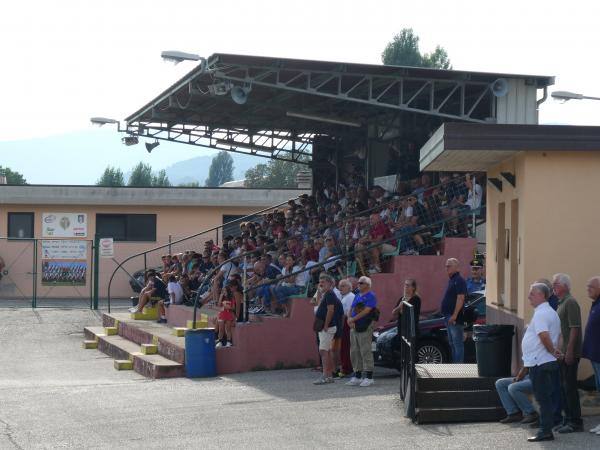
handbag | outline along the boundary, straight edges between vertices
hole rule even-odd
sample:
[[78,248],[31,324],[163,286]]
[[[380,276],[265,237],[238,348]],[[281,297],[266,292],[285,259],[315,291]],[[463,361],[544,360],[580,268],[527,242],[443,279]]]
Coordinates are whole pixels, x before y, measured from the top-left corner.
[[316,317],[315,317],[313,325],[313,330],[316,332],[320,332],[323,330],[325,321],[323,319]]

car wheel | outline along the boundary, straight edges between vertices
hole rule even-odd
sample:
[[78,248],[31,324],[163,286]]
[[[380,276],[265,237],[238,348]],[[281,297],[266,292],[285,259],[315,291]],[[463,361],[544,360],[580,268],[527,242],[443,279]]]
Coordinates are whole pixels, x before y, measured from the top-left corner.
[[428,340],[419,342],[417,349],[416,355],[417,363],[422,364],[441,364],[447,362],[448,359],[447,352],[440,343],[432,340]]

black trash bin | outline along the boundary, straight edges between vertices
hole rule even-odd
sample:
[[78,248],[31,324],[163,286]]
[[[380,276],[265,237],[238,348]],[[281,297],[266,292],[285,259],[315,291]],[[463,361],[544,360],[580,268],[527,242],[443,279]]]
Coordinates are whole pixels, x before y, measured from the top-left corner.
[[512,338],[514,334],[514,325],[473,325],[473,338],[476,348],[476,355],[478,371],[479,376],[486,377],[509,377],[511,374],[512,352]]

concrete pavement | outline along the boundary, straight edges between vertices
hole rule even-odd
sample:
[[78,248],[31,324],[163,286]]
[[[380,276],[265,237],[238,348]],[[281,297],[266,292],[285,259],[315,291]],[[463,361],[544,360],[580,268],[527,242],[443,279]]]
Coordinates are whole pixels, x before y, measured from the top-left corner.
[[[561,448],[585,449],[600,448],[600,437],[586,432],[557,437],[556,441],[540,445],[525,442],[530,429],[493,423],[416,426],[402,416],[402,405],[398,396],[398,379],[394,371],[380,370],[376,373],[376,384],[369,388],[350,388],[337,381],[334,385],[312,386],[317,374],[308,370],[255,372],[221,377],[207,380],[171,379],[150,381],[131,371],[114,371],[111,359],[97,351],[81,349],[83,326],[100,324],[100,315],[88,310],[79,310],[4,308],[0,307],[0,449],[45,449],[68,448],[76,449],[265,448],[367,448],[480,449]],[[600,416],[586,419],[586,429],[600,421]]]

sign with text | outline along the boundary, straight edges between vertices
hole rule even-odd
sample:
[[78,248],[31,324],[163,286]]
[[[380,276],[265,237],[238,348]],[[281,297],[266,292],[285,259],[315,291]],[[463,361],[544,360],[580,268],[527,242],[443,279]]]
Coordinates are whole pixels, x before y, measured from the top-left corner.
[[113,238],[103,238],[99,240],[99,248],[100,252],[99,256],[102,258],[113,258],[114,256],[114,242]]
[[42,259],[47,260],[87,260],[87,241],[59,239],[55,240],[43,240],[41,241],[42,255]]
[[42,237],[46,238],[50,237],[63,238],[83,238],[87,237],[87,214],[83,213],[42,213]]

